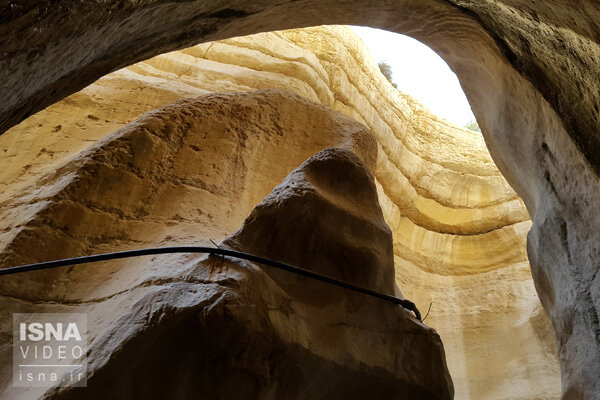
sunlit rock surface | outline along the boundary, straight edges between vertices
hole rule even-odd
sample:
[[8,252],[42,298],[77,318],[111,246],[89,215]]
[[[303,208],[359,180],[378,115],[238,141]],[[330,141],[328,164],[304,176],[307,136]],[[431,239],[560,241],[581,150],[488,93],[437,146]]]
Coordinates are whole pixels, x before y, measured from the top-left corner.
[[565,1],[483,0],[347,0],[341,8],[338,0],[238,0],[165,2],[161,0],[50,1],[19,1],[4,2],[0,7],[0,79],[4,96],[0,106],[0,132],[12,127],[34,113],[78,91],[108,73],[156,55],[210,41],[268,31],[326,24],[365,25],[407,34],[423,42],[443,57],[458,75],[496,164],[524,200],[533,222],[528,239],[528,252],[534,282],[556,334],[562,373],[562,396],[567,399],[596,399],[600,393],[600,281],[598,271],[600,212],[600,136],[598,132],[600,117],[600,9],[596,0]]
[[[255,193],[275,186],[294,165],[303,164],[258,206],[241,229],[226,243],[241,250],[290,261],[312,262],[307,267],[391,294],[395,291],[392,234],[383,217],[373,178],[368,169],[375,166],[377,148],[372,134],[361,123],[281,89],[239,94],[212,94],[169,104],[110,134],[47,177],[42,188],[55,192],[45,199],[46,205],[15,238],[4,254],[17,265],[39,257],[58,258],[71,254],[166,243],[196,243],[203,238],[220,237],[258,203]],[[451,399],[453,391],[439,335],[396,305],[294,277],[272,278],[254,264],[211,257],[175,255],[100,263],[70,270],[61,269],[31,276],[23,275],[2,279],[4,335],[10,333],[10,312],[87,312],[91,337],[88,388],[50,391],[46,398],[93,398],[120,397],[163,398],[176,393],[208,399],[221,398],[344,398],[369,396]],[[339,229],[310,236],[311,225],[298,226],[297,212],[317,218],[326,206],[331,216],[325,229],[334,229],[333,223],[340,224]],[[37,398],[44,388],[26,390],[11,386],[11,367],[2,369],[3,396],[14,398]],[[274,230],[306,230],[292,241],[281,238],[277,244],[267,238]],[[47,254],[39,255],[26,250],[34,242],[55,239]],[[296,159],[333,145],[345,147],[322,152],[305,163]],[[264,162],[263,157],[280,160],[277,168]],[[11,355],[10,343],[3,343],[3,358]],[[311,251],[309,259],[285,258]],[[346,242],[334,234],[349,229]],[[341,260],[335,249],[352,257]],[[262,240],[270,246],[259,251]],[[275,219],[264,224],[265,214]],[[296,122],[298,113],[308,117]]]
[[[426,323],[440,331],[458,398],[522,399],[559,397],[560,381],[552,331],[533,288],[525,251],[525,237],[531,224],[522,202],[494,166],[480,134],[456,127],[436,118],[416,102],[393,89],[381,75],[359,39],[348,29],[338,27],[276,32],[206,44],[157,57],[116,72],[23,122],[0,138],[6,157],[1,174],[3,223],[2,240],[4,266],[95,252],[160,244],[189,243],[221,238],[235,230],[257,202],[303,160],[325,147],[345,145],[370,158],[383,214],[393,233],[396,280],[403,294],[425,311],[434,302]],[[224,91],[237,92],[271,87],[287,89],[346,114],[370,128],[377,140],[370,142],[355,124],[342,129],[318,118],[286,95],[248,117],[239,107],[202,105],[223,118],[251,119],[231,129],[227,122],[210,124],[212,133],[232,132],[247,137],[241,146],[230,138],[207,147],[200,141],[178,151],[171,164],[182,171],[172,175],[161,175],[176,139],[161,150],[150,134],[116,147],[113,156],[105,156],[104,141],[94,144],[98,156],[111,167],[95,166],[84,189],[74,190],[77,172],[67,175],[88,146],[147,111],[185,96]],[[96,275],[103,280],[107,270],[138,280],[146,264],[137,264],[138,270],[116,262],[98,269]],[[129,164],[121,158],[135,150],[142,152],[136,162],[140,174],[114,176],[113,172]],[[262,135],[249,125],[264,126],[277,140],[272,144],[247,145]],[[9,280],[2,289],[12,296],[21,297],[22,280]],[[69,290],[89,296],[74,270],[69,278]],[[49,297],[42,278],[27,295],[37,299]],[[39,244],[41,237],[58,241],[33,254],[25,250],[33,243]],[[75,214],[82,216],[80,221],[49,222],[48,216]],[[79,197],[60,203],[55,195],[63,186]],[[119,186],[127,187],[127,195],[140,200],[114,200]],[[183,116],[168,126],[177,132],[189,127]],[[115,290],[112,284],[95,288],[102,298]],[[239,101],[252,109],[259,100],[242,97]],[[104,212],[113,222],[100,224],[99,212]],[[295,125],[294,134],[285,134],[285,124]],[[216,95],[220,102],[240,95]],[[83,237],[72,241],[68,229]],[[128,280],[121,281],[118,290],[126,290]],[[231,163],[221,167],[214,160]]]

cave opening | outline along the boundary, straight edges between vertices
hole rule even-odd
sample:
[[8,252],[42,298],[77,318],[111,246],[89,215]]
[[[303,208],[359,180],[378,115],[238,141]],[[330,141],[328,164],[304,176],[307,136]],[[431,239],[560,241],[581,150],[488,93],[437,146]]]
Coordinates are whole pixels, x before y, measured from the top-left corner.
[[[95,152],[92,158],[109,166],[88,171],[73,181],[75,164],[61,162],[88,150],[91,144],[136,116],[184,95],[213,92],[209,82],[230,92],[248,80],[257,60],[238,35],[282,29],[325,23],[347,23],[371,26],[407,34],[425,43],[444,58],[459,77],[483,131],[483,137],[498,168],[467,149],[480,148],[480,140],[466,134],[461,152],[443,152],[410,134],[402,141],[392,127],[395,107],[381,107],[383,116],[358,111],[378,107],[380,99],[362,99],[351,90],[362,82],[348,80],[348,74],[329,59],[341,46],[340,41],[323,53],[324,63],[311,74],[301,63],[313,65],[313,57],[296,64],[293,71],[311,82],[285,82],[298,94],[335,109],[368,126],[376,134],[379,153],[374,173],[384,215],[402,255],[394,254],[398,280],[408,298],[434,306],[428,321],[442,333],[458,397],[503,398],[555,397],[559,393],[553,336],[530,279],[524,244],[525,239],[535,284],[558,337],[564,397],[591,398],[598,389],[593,376],[597,370],[597,266],[595,262],[598,214],[592,210],[598,201],[594,130],[586,123],[597,120],[597,95],[586,92],[592,69],[580,55],[597,46],[586,26],[575,29],[572,36],[558,34],[564,21],[553,11],[576,12],[553,3],[538,13],[512,2],[493,7],[465,2],[379,3],[366,6],[358,1],[332,15],[326,2],[303,8],[296,4],[255,5],[253,10],[227,9],[211,12],[192,4],[154,5],[130,19],[133,9],[120,10],[101,23],[91,11],[87,23],[65,21],[65,34],[49,30],[57,14],[41,14],[31,28],[49,35],[29,36],[21,43],[3,43],[4,53],[15,56],[4,61],[6,100],[0,107],[2,128],[9,128],[33,113],[44,109],[13,128],[20,135],[3,134],[6,168],[2,169],[4,220],[1,242],[7,250],[1,261],[13,266],[31,257],[53,259],[63,254],[143,244],[194,241],[200,225],[212,227],[199,234],[219,238],[236,229],[265,192],[223,193],[237,201],[225,201],[205,212],[191,199],[204,196],[219,182],[182,180],[182,187],[162,191],[159,203],[139,205],[137,199],[150,199],[153,188],[136,172],[117,177],[110,165],[128,152],[147,151],[154,156],[131,167],[147,170],[169,152],[150,136],[131,136],[126,151],[114,149],[109,159]],[[207,168],[243,186],[250,179],[270,188],[290,170],[307,157],[291,158],[276,168],[260,159],[239,157],[240,148],[219,142],[212,148],[235,167],[222,169],[217,160],[194,164],[196,144],[173,158],[173,168],[185,176]],[[159,263],[89,270],[84,274],[71,273],[69,301],[94,301],[127,291],[161,269]],[[217,45],[186,46],[218,39],[230,50],[241,49],[234,59],[222,60],[229,68],[228,75],[216,67],[217,59],[206,63],[210,78],[203,89],[193,84],[186,74],[195,72],[187,60],[220,52]],[[21,281],[3,286],[5,293],[33,301],[48,300],[49,276],[37,281],[27,281],[27,295]],[[245,87],[265,86],[285,69],[282,62],[273,62],[269,71]],[[394,178],[396,171],[427,178],[417,184],[406,181],[403,188]],[[463,157],[491,169],[485,174],[461,170],[470,165]],[[339,93],[350,87],[349,94],[336,98],[320,80],[326,77]],[[187,23],[157,17],[176,8]],[[150,76],[152,90],[135,89],[141,76]],[[99,26],[103,34],[71,34],[84,27]],[[42,241],[49,245],[38,254],[29,254],[24,250]],[[133,63],[180,47],[179,56],[162,55],[139,64]],[[35,119],[60,116],[60,122],[48,127]],[[294,50],[284,46],[285,62],[296,62]],[[102,75],[128,65],[79,92],[74,93]],[[101,178],[114,192],[100,190],[93,179]],[[77,222],[65,233],[70,213],[78,213]],[[64,300],[65,294],[53,288],[51,302]],[[117,222],[122,215],[141,217],[141,221]],[[167,74],[178,86],[169,88],[161,74]],[[164,224],[168,229],[153,233],[152,224]],[[452,148],[458,144],[447,136],[442,145]],[[254,173],[242,176],[238,173],[250,164]],[[527,351],[518,351],[515,342],[527,342]],[[258,51],[277,59],[267,45]],[[258,101],[246,97],[244,107],[249,109]],[[411,149],[418,149],[431,157],[415,157]],[[470,188],[455,199],[457,186]],[[39,80],[23,86],[28,76],[38,76]],[[252,66],[240,73],[240,59]],[[458,323],[463,327],[460,335],[450,332]],[[114,143],[100,140],[91,149]],[[419,131],[440,129],[438,122]],[[434,176],[427,172],[436,164],[440,167]],[[436,306],[442,303],[453,306],[443,311]],[[482,299],[497,308],[482,308]],[[17,12],[10,19],[32,16]],[[38,127],[48,133],[41,142]],[[281,156],[281,150],[268,153],[272,157]],[[289,21],[276,16],[295,15]],[[498,337],[493,346],[486,337]],[[408,123],[398,131],[413,129]],[[303,44],[301,32],[294,39]],[[36,195],[45,200],[35,205]]]
[[[550,325],[537,299],[525,251],[526,234],[531,224],[524,204],[494,165],[481,134],[441,119],[411,97],[389,86],[366,46],[349,27],[325,26],[297,30],[273,32],[212,42],[155,57],[110,74],[89,87],[35,115],[1,137],[10,158],[28,151],[31,157],[21,157],[2,173],[14,175],[2,179],[13,184],[4,193],[30,188],[40,176],[55,169],[138,116],[180,98],[210,92],[230,92],[263,89],[286,89],[345,114],[373,130],[379,147],[373,172],[384,217],[392,231],[396,282],[405,297],[416,302],[423,311],[433,304],[427,323],[441,334],[457,398],[501,398],[509,394],[505,384],[521,379],[527,383],[527,389],[515,384],[514,395],[533,396],[559,390],[558,368]],[[111,239],[86,237],[91,243],[87,252],[130,248],[133,243],[189,244],[230,233],[270,189],[272,184],[253,184],[261,170],[281,162],[281,157],[274,154],[263,159],[252,179],[247,178],[244,206],[223,226],[202,218],[170,214],[167,222],[175,228],[144,235],[129,232]],[[131,280],[136,270],[117,265],[97,267],[99,276],[108,269]],[[82,211],[66,210],[64,231],[82,223],[72,219]],[[118,190],[106,195],[108,202],[122,201],[125,194]],[[188,154],[179,162],[184,170],[199,160]],[[296,166],[289,161],[276,176],[283,176]],[[523,353],[520,342],[530,343],[530,352]],[[309,152],[293,157],[299,165]],[[129,151],[143,151],[134,142]],[[152,216],[167,211],[147,210]],[[205,212],[196,199],[196,210]]]

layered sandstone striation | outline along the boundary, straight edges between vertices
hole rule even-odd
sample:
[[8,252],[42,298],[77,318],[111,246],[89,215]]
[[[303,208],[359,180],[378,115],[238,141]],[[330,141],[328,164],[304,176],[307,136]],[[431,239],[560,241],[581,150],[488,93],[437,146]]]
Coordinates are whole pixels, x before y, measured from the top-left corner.
[[[427,322],[441,332],[458,398],[522,399],[559,397],[560,379],[551,327],[535,293],[525,251],[525,237],[531,225],[525,206],[496,168],[479,133],[456,127],[434,116],[409,97],[397,92],[380,74],[364,45],[347,27],[323,27],[263,34],[224,40],[165,54],[116,72],[26,120],[0,138],[8,160],[1,171],[3,226],[1,241],[4,266],[110,250],[176,243],[191,244],[233,233],[253,207],[298,164],[326,146],[343,146],[356,152],[372,170],[385,221],[392,230],[396,279],[401,292],[425,311],[433,303]],[[171,122],[135,122],[147,126],[140,132],[107,136],[113,131],[145,112],[180,98],[222,91],[233,92],[175,104],[186,109]],[[112,273],[129,277],[117,284],[95,285],[93,299],[124,291],[143,274],[144,263],[130,268],[128,263],[104,263],[92,276],[103,281]],[[11,296],[57,301],[68,291],[60,286],[55,297],[47,292],[48,278],[41,275],[38,281],[23,277],[33,290],[23,292],[23,280],[8,281],[2,288]],[[283,88],[339,111],[370,128],[375,141],[365,131],[290,93],[271,92],[254,95],[238,93],[263,88]],[[72,271],[69,277],[70,302],[91,290]],[[164,144],[148,132],[175,131]],[[54,240],[34,254],[27,250],[30,246]],[[260,253],[268,248],[266,239],[251,248]],[[333,235],[324,221],[320,231],[323,236]],[[317,261],[298,258],[298,264],[310,266]],[[189,129],[207,137],[203,140],[184,132]],[[136,171],[121,175],[117,171],[132,166]],[[220,115],[222,122],[206,122]]]
[[600,10],[595,0],[575,2],[555,0],[531,2],[519,0],[404,0],[346,1],[343,8],[334,0],[190,1],[182,2],[111,0],[103,2],[53,1],[46,0],[37,2],[13,1],[2,4],[0,22],[0,71],[4,98],[0,108],[0,127],[6,129],[112,71],[166,51],[184,48],[198,43],[267,31],[333,23],[367,25],[408,34],[430,45],[456,72],[473,107],[495,162],[523,198],[533,219],[528,241],[528,252],[537,291],[556,332],[563,379],[563,398],[597,398],[600,392],[599,372],[600,358],[600,282],[598,271],[600,181],[597,174],[600,170],[598,123],[600,116],[600,96],[598,72],[600,61]]

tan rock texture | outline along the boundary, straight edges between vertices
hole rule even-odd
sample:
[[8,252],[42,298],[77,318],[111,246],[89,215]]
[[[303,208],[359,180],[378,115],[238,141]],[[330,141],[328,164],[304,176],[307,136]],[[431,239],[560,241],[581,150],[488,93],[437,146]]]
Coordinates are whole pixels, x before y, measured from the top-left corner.
[[[177,396],[200,398],[323,398],[363,398],[367,396],[450,399],[453,391],[440,337],[400,307],[298,278],[285,277],[282,283],[255,265],[216,257],[168,256],[111,262],[2,280],[2,336],[9,336],[11,312],[87,312],[91,337],[88,387],[83,389],[24,389],[11,386],[11,368],[2,368],[3,398],[161,398]],[[384,221],[370,169],[375,165],[377,146],[370,131],[351,119],[287,91],[270,90],[246,93],[212,94],[169,104],[110,134],[47,176],[39,189],[50,192],[40,210],[2,254],[17,264],[41,258],[61,258],[76,252],[95,252],[161,242],[197,243],[199,238],[217,237],[260,200],[252,196],[273,185],[278,171],[284,176],[301,154],[335,144],[345,147],[324,151],[303,164],[267,197],[228,243],[242,250],[254,250],[273,229],[305,229],[296,237],[298,248],[313,250],[313,269],[356,281],[370,279],[374,289],[393,293],[394,273],[391,231]],[[353,232],[344,243],[334,235],[318,236],[320,246],[311,246],[311,224],[297,225],[297,202],[315,219],[326,205],[335,217],[328,221]],[[48,255],[29,251],[29,245],[54,239]],[[263,254],[272,258],[291,253],[271,242]],[[374,242],[358,225],[372,226],[380,241]],[[334,249],[354,257],[333,264]],[[11,357],[10,342],[2,342],[2,359]],[[277,167],[266,161],[280,158]],[[298,112],[307,117],[297,121]],[[311,292],[327,296],[307,296]]]
[[[319,27],[228,39],[158,56],[114,73],[32,117],[0,137],[0,145],[7,157],[1,173],[3,229],[1,238],[3,266],[105,251],[175,243],[188,244],[222,238],[238,228],[253,206],[301,162],[324,147],[343,145],[361,156],[373,172],[384,217],[393,232],[396,282],[406,297],[416,302],[424,314],[433,301],[427,323],[436,328],[444,341],[458,399],[544,399],[560,397],[560,380],[552,330],[535,294],[525,251],[525,237],[531,224],[525,206],[494,165],[480,134],[454,126],[434,116],[412,99],[394,90],[381,74],[362,43],[347,27]],[[238,92],[272,87],[291,90],[311,100],[333,108],[366,125],[375,134],[375,142],[360,128],[315,111],[293,95],[262,96],[219,94],[190,106],[199,117],[191,126],[206,126],[208,138],[227,132],[227,140],[208,142],[187,138],[181,150],[177,137],[158,147],[152,135],[128,133],[104,155],[107,135],[143,113],[182,97],[217,91]],[[23,281],[2,287],[14,296],[51,300],[42,284],[48,280],[41,275],[37,291],[22,292]],[[150,123],[151,131],[167,129],[180,132],[191,124],[183,113],[170,124]],[[95,285],[100,298],[128,288],[126,279],[118,287]],[[87,296],[88,287],[72,276],[68,291]],[[86,172],[76,172],[91,151],[110,166],[86,162]],[[135,177],[115,177],[116,171],[136,163]],[[55,241],[34,254],[26,249],[51,239]],[[57,234],[56,230],[76,232],[76,240]],[[129,278],[137,280],[141,270],[130,267]],[[227,118],[222,122],[205,122],[217,114]],[[146,157],[132,162],[120,153]],[[101,266],[121,272],[122,263]],[[81,189],[75,189],[80,175],[87,176]],[[171,163],[178,170],[165,175],[164,168]],[[109,222],[102,222],[100,211],[110,214]],[[128,191],[127,207],[122,208],[125,187]],[[72,214],[83,215],[76,222],[68,217]],[[268,145],[262,142],[266,132],[270,132]],[[64,216],[59,223],[53,222],[56,214]],[[96,279],[105,280],[100,269]],[[67,194],[56,195],[65,186]],[[67,292],[62,286],[55,293]],[[312,265],[303,259],[298,264]]]
[[25,117],[82,88],[111,71],[164,52],[213,40],[267,31],[325,24],[350,24],[367,25],[409,34],[431,46],[447,61],[459,77],[477,117],[495,162],[523,199],[534,222],[528,234],[528,255],[539,297],[551,319],[557,340],[562,376],[562,396],[566,399],[591,399],[600,397],[600,278],[598,261],[600,236],[600,178],[600,137],[598,130],[600,115],[600,56],[600,8],[595,0],[570,1],[554,0],[532,2],[521,0],[350,0],[341,7],[339,1],[327,0],[188,1],[183,2],[112,0],[103,2],[51,1],[3,2],[0,23],[0,73],[4,98],[0,108],[0,125],[6,129],[22,121]]
[[[240,230],[224,242],[227,246],[242,251],[294,265],[306,265],[310,270],[381,293],[394,295],[394,261],[392,232],[385,222],[377,197],[377,191],[373,177],[352,152],[335,149],[326,149],[308,160],[295,170],[260,203],[254,209]],[[311,301],[329,297],[328,293],[306,293],[304,285],[298,285],[297,279],[287,283],[288,273],[280,272],[277,281],[288,291],[295,292]]]
[[[377,148],[371,133],[361,124],[290,92],[272,90],[259,92],[219,94],[181,100],[150,113],[98,141],[48,174],[8,203],[5,212],[16,217],[7,233],[13,239],[2,249],[3,264],[14,265],[103,250],[169,242],[192,243],[212,237],[221,238],[237,229],[261,198],[307,157],[326,147],[341,146],[353,151],[371,165],[375,162]],[[29,300],[58,300],[67,293],[75,298],[81,294],[56,287],[56,283],[43,274],[11,276],[1,281],[3,293]],[[297,122],[299,114],[312,117]],[[105,268],[99,268],[101,275],[110,275]],[[89,282],[102,291],[100,282]],[[57,289],[57,299],[48,289]],[[47,274],[64,274],[60,269]],[[87,297],[86,287],[79,292]],[[31,252],[31,245],[40,250]]]

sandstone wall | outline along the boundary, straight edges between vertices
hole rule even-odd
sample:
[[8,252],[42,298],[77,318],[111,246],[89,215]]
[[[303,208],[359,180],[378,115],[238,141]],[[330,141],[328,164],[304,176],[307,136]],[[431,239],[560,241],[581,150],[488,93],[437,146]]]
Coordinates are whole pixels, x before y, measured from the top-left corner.
[[235,0],[182,2],[114,0],[94,2],[40,0],[35,2],[13,1],[0,5],[0,73],[4,98],[0,106],[0,126],[3,131],[110,72],[152,56],[204,42],[267,31],[325,24],[361,24],[408,34],[431,46],[457,74],[473,108],[495,162],[526,203],[533,222],[528,238],[528,253],[536,289],[557,333],[564,399],[596,398],[600,392],[599,372],[600,358],[600,282],[598,270],[600,179],[598,120],[600,116],[598,72],[600,63],[599,8],[595,0],[530,2],[521,0],[348,0],[342,8],[337,0],[256,0],[251,2]]
[[[48,181],[47,174],[58,169],[89,146],[142,113],[182,97],[219,91],[245,91],[263,88],[284,88],[340,111],[369,127],[376,136],[378,152],[373,169],[385,219],[393,232],[397,283],[405,296],[416,302],[423,312],[433,303],[427,322],[441,333],[458,398],[523,399],[557,397],[560,390],[553,335],[533,288],[525,250],[525,237],[531,224],[522,202],[496,169],[479,134],[453,126],[433,116],[418,103],[393,89],[382,76],[359,39],[347,28],[337,27],[275,32],[200,45],[174,53],[165,54],[108,75],[92,85],[32,117],[0,137],[0,146],[8,157],[0,177],[4,226],[0,237],[5,265],[36,261],[34,255],[23,250],[40,236],[30,234],[44,229],[44,205],[56,204],[55,191],[68,185],[70,180],[60,173],[61,181]],[[60,247],[66,255],[53,250],[36,254],[39,260],[85,253],[169,243],[190,243],[211,237],[218,239],[235,230],[250,210],[293,167],[331,141],[323,128],[313,132],[311,121],[304,121],[297,129],[308,133],[302,144],[281,142],[289,150],[265,154],[261,147],[241,148],[237,145],[220,146],[181,156],[181,165],[196,165],[199,172],[211,164],[203,158],[225,153],[240,163],[239,169],[215,170],[224,179],[173,190],[151,210],[133,210],[136,216],[150,215],[144,223],[127,222],[116,231],[127,232],[126,239],[108,229],[88,231],[76,244]],[[177,213],[167,206],[177,199],[195,198],[207,190],[206,185],[220,190],[201,201],[178,200]],[[245,189],[238,196],[225,187],[241,186]],[[147,166],[161,162],[159,157],[146,160]],[[78,226],[93,226],[89,217]],[[227,197],[229,206],[214,201]],[[243,170],[260,171],[244,177]],[[278,131],[277,122],[270,122],[272,130]],[[115,290],[110,284],[99,292]],[[272,117],[286,121],[285,114]],[[100,185],[94,195],[102,197]],[[266,123],[257,115],[256,123]],[[191,216],[193,208],[201,213]],[[136,269],[127,274],[134,278]]]
[[[3,398],[92,399],[162,399],[166,397],[243,399],[300,397],[304,399],[365,397],[369,392],[383,398],[407,395],[412,398],[451,399],[453,391],[440,337],[400,307],[287,275],[288,287],[269,270],[244,261],[187,254],[146,257],[6,277],[2,281],[2,336],[10,337],[12,312],[86,312],[90,339],[86,388],[24,388],[13,386],[10,363],[0,370]],[[91,252],[164,243],[197,243],[236,229],[230,226],[246,208],[252,209],[257,187],[281,185],[256,210],[233,239],[240,250],[258,252],[254,246],[277,229],[295,229],[299,235],[295,240],[280,240],[279,247],[272,242],[262,254],[272,258],[293,243],[338,269],[323,271],[325,263],[313,263],[312,268],[344,278],[347,272],[365,270],[365,259],[376,290],[392,292],[394,270],[391,232],[384,221],[370,169],[375,165],[376,145],[372,133],[351,119],[285,90],[266,90],[247,93],[222,93],[181,100],[146,114],[100,140],[49,175],[39,186],[54,192],[40,202],[41,208],[2,253],[11,264],[30,259],[65,257],[78,251]],[[296,226],[294,210],[316,218],[325,206],[333,216],[326,228],[343,231],[348,223],[372,225],[378,241],[372,241],[364,229],[356,229],[346,242],[331,234],[309,235],[311,225]],[[339,146],[306,163],[281,183],[298,159],[328,146]],[[332,247],[355,256],[342,266],[331,262]],[[278,224],[253,223],[257,215],[272,215]],[[2,341],[0,358],[10,360],[10,340]],[[347,213],[348,201],[369,213]],[[326,181],[349,177],[353,176],[336,187]],[[279,159],[278,168],[263,158]],[[42,246],[44,255],[30,249]]]

